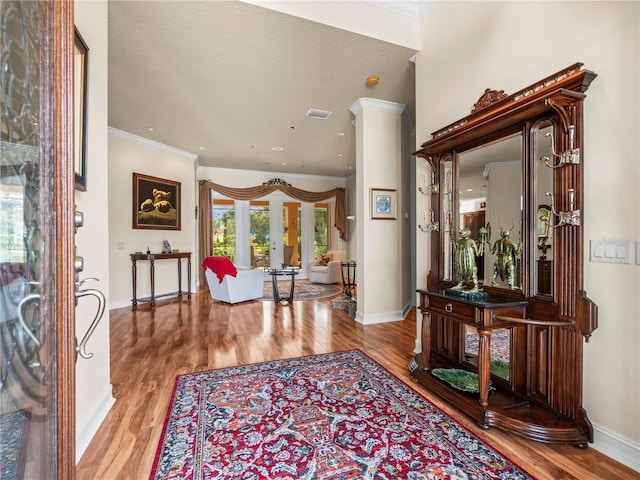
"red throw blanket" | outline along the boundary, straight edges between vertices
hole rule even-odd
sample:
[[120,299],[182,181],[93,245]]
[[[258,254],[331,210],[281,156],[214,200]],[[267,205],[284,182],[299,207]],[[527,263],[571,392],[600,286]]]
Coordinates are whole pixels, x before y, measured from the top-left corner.
[[237,275],[237,270],[235,266],[228,257],[221,256],[211,256],[204,259],[202,266],[203,270],[206,270],[208,268],[217,275],[220,283],[222,283],[224,276],[228,274],[234,277],[238,276]]

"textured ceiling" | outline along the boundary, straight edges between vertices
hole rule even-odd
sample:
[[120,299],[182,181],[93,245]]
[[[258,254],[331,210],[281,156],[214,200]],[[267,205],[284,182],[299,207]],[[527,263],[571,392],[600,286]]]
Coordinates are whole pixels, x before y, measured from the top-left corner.
[[[410,49],[245,3],[234,1],[109,1],[109,126],[198,155],[200,165],[204,166],[345,177],[355,172],[355,129],[349,107],[361,97],[375,98],[407,105],[409,116],[415,121],[415,87],[414,64],[409,60],[416,52]],[[306,118],[305,113],[311,108],[334,112],[327,120]],[[380,83],[372,89],[364,81],[371,75],[380,76]],[[283,151],[272,152],[271,147],[284,147]]]

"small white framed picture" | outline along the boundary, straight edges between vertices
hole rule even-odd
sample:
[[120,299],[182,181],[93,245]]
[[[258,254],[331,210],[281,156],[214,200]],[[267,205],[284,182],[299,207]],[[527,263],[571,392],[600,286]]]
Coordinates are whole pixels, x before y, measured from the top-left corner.
[[381,189],[371,188],[371,198],[370,203],[371,219],[385,219],[396,220],[396,190],[388,189]]

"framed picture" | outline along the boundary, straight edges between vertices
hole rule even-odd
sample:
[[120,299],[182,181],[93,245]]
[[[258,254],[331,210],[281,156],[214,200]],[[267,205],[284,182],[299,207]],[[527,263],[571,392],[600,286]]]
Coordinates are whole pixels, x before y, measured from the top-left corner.
[[537,234],[538,238],[548,238],[549,234],[549,228],[551,220],[551,207],[547,205],[539,205],[537,212]]
[[133,172],[133,229],[181,230],[181,225],[180,205],[181,201],[181,184],[178,182]]
[[387,219],[396,220],[396,191],[389,189],[371,189],[370,210],[372,219]]
[[74,103],[74,167],[75,177],[74,184],[75,188],[82,191],[86,191],[87,184],[86,169],[86,151],[87,143],[86,139],[87,117],[88,53],[89,49],[76,27],[74,33],[73,87]]

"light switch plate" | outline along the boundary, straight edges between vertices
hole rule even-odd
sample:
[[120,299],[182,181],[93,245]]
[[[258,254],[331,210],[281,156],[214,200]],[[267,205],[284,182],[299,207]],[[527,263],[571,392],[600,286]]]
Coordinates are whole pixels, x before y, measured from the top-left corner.
[[[590,245],[590,261],[595,262],[626,264],[631,264],[630,254],[631,246],[629,240],[591,240]],[[638,256],[638,242],[636,242],[636,263]]]

